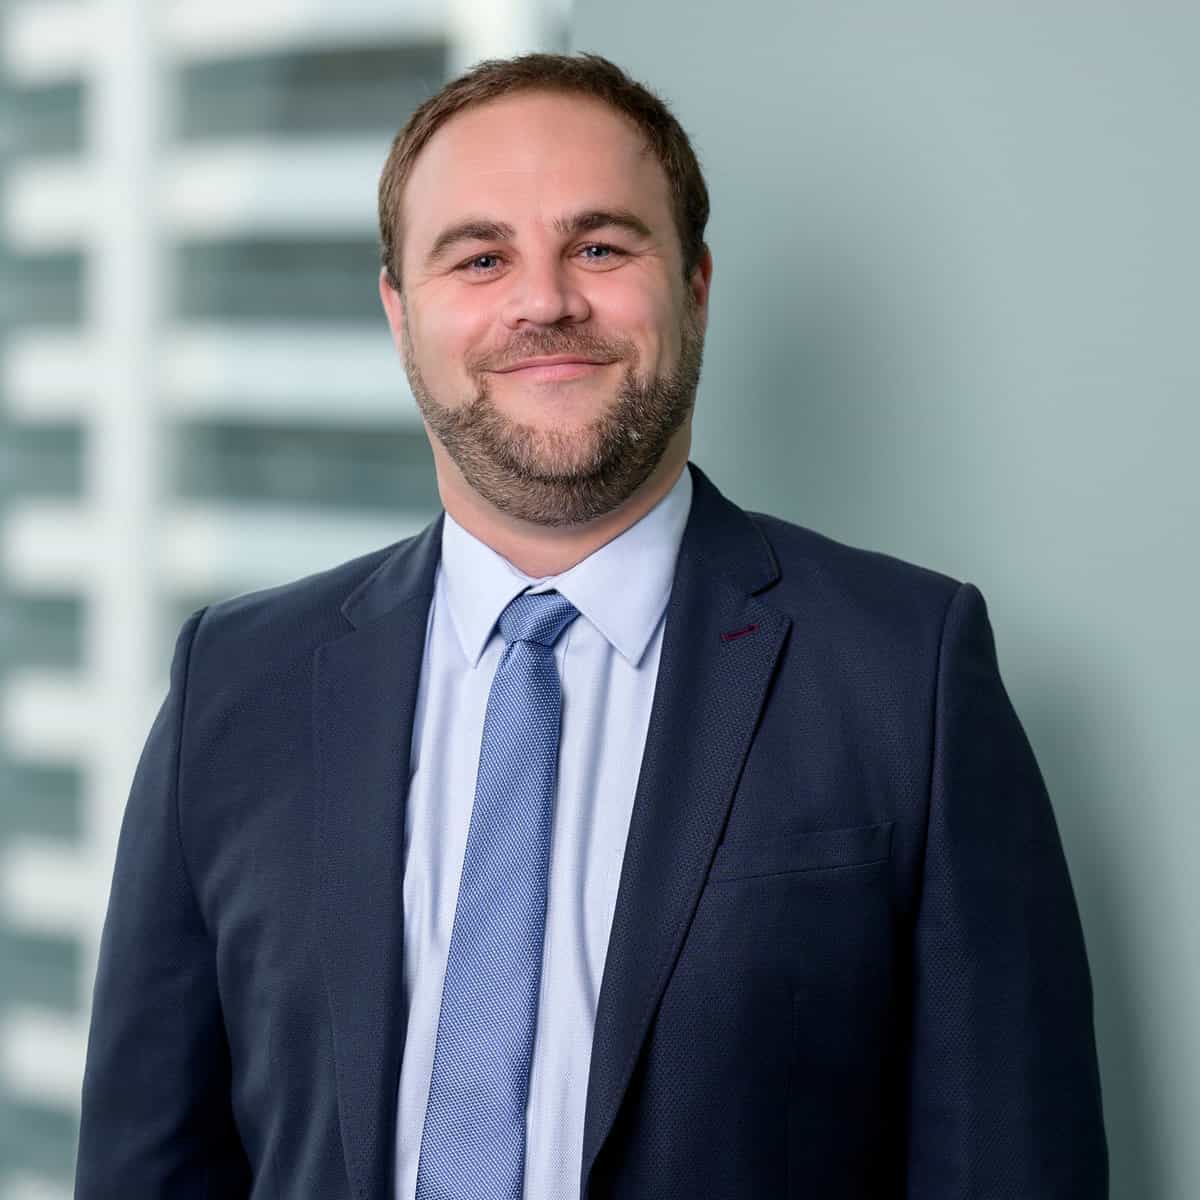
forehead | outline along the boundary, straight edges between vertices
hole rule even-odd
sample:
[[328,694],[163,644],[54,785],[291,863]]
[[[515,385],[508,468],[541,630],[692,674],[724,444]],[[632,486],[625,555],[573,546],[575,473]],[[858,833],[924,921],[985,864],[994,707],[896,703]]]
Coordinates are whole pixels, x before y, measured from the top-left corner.
[[536,92],[511,96],[467,109],[447,121],[421,150],[405,188],[403,203],[405,226],[414,240],[432,237],[434,229],[464,213],[483,214],[515,222],[542,214],[548,222],[565,209],[621,207],[634,209],[653,229],[670,220],[669,188],[663,169],[636,126],[623,115],[593,97]]

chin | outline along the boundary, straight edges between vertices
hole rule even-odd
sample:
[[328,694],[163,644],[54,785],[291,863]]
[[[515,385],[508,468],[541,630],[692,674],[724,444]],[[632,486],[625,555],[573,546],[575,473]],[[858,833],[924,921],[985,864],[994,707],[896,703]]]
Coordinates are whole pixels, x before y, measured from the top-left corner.
[[560,436],[528,437],[519,448],[513,447],[516,451],[515,457],[523,469],[533,475],[547,479],[588,477],[597,470],[600,451],[599,439],[585,434],[577,436],[563,435],[561,431],[552,431]]
[[615,408],[615,400],[610,397],[602,398],[564,395],[560,396],[546,395],[531,403],[525,400],[512,404],[497,403],[496,410],[512,425],[541,435],[554,435],[577,436],[594,426]]

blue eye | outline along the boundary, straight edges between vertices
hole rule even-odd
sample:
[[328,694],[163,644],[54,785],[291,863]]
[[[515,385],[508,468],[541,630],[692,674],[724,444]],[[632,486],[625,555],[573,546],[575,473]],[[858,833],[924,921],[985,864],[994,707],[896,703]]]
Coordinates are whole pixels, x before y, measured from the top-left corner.
[[[503,255],[491,252],[476,255],[461,264],[457,270],[467,273],[480,274],[493,274],[503,262]],[[612,245],[601,243],[590,243],[580,248],[585,260],[600,263],[606,262],[612,258],[624,255],[626,252]]]
[[[492,254],[481,254],[468,261],[464,266],[469,267],[473,267],[485,260],[491,260],[498,261],[499,256]],[[491,268],[485,267],[483,269],[485,272]]]

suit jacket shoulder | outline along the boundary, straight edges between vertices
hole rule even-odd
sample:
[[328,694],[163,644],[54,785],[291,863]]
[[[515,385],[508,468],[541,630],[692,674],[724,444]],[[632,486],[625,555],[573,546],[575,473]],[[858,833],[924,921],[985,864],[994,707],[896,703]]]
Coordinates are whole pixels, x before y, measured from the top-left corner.
[[416,593],[431,590],[440,546],[441,517],[419,534],[294,581],[220,601],[200,611],[190,663],[189,691],[213,688],[225,694],[260,683],[277,682],[293,668],[307,672],[315,649],[374,619]]
[[747,514],[771,548],[780,566],[779,579],[763,598],[792,615],[818,612],[836,628],[856,628],[875,639],[906,641],[916,635],[923,643],[930,621],[940,629],[950,603],[963,583],[948,575],[883,553],[851,546],[804,527],[767,514],[753,512]]

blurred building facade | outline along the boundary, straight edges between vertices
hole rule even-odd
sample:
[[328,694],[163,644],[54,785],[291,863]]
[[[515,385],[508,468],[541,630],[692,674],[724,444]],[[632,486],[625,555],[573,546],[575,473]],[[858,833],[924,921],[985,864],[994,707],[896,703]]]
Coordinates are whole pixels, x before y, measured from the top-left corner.
[[566,9],[542,0],[312,3],[308,0],[6,0],[0,32],[0,703],[0,1199],[69,1195],[90,995],[116,837],[138,749],[163,693],[173,637],[182,619],[203,602],[291,579],[407,535],[437,511],[433,472],[417,414],[378,307],[374,190],[388,142],[414,106],[452,74],[483,57],[566,45]]

